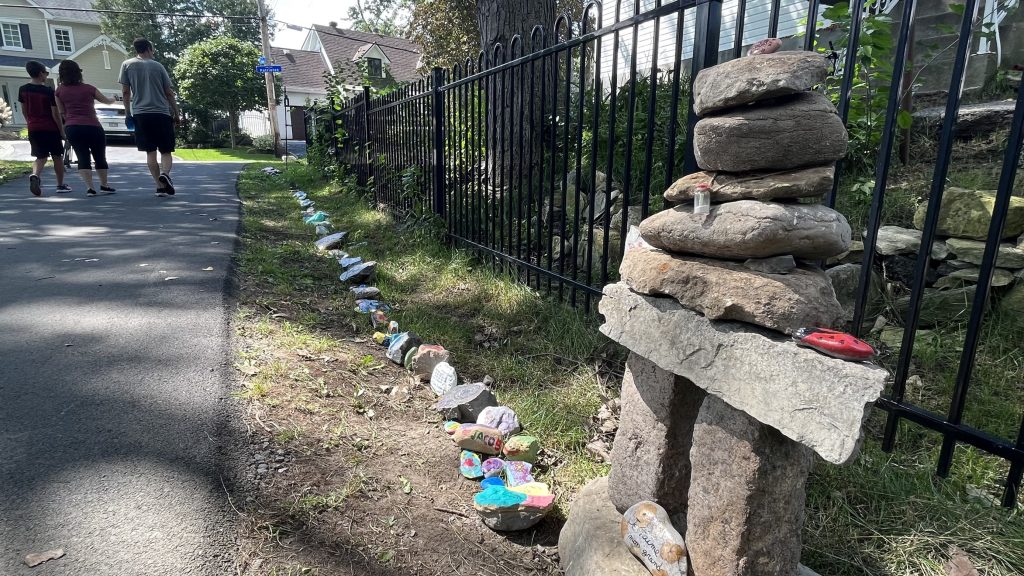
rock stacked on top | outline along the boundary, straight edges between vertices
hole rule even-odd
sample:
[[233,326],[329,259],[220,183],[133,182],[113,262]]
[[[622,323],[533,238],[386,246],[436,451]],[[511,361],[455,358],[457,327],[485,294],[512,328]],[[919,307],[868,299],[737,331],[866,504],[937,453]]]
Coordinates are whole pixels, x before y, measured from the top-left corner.
[[[825,79],[828,61],[821,55],[809,52],[782,52],[744,57],[701,71],[694,83],[695,111],[704,117],[696,124],[694,145],[698,164],[705,171],[683,177],[665,192],[665,201],[682,204],[656,214],[641,222],[640,234],[650,247],[626,251],[620,270],[623,280],[638,293],[669,296],[712,319],[737,320],[788,333],[807,325],[830,327],[838,325],[844,315],[828,277],[813,264],[799,262],[825,260],[850,250],[851,228],[842,214],[814,202],[832,188],[835,162],[847,152],[847,132],[829,99],[811,90]],[[710,194],[710,213],[696,214],[691,202],[700,193]]]

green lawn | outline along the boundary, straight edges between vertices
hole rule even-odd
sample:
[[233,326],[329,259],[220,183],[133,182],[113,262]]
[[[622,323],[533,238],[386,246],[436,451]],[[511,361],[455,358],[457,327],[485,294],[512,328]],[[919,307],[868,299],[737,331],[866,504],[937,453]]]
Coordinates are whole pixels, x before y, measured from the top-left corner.
[[184,161],[230,162],[246,162],[251,161],[272,162],[276,160],[272,154],[254,153],[245,148],[239,148],[233,149],[229,148],[207,149],[177,149],[173,155]]
[[0,185],[10,180],[29,174],[31,171],[31,162],[13,161],[0,160]]

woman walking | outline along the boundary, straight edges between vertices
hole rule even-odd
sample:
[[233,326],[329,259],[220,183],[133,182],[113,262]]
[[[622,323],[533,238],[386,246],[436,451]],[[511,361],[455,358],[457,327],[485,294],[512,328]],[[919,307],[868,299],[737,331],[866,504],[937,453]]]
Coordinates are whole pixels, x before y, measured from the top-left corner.
[[101,191],[110,193],[116,191],[108,183],[108,165],[106,159],[106,149],[105,134],[95,112],[94,101],[112,104],[114,100],[104,95],[92,85],[83,83],[82,69],[74,60],[63,60],[59,66],[59,86],[56,91],[56,97],[58,108],[64,120],[66,135],[76,154],[79,174],[86,183],[88,196],[94,196],[98,194],[94,187],[91,157],[99,176]]

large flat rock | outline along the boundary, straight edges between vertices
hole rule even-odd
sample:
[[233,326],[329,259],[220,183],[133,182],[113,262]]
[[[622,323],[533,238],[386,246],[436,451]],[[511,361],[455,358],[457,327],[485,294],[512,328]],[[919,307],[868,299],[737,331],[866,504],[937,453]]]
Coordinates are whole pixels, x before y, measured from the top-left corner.
[[835,168],[834,164],[803,169],[747,173],[733,173],[701,171],[684,176],[678,180],[664,192],[663,197],[670,202],[683,202],[692,200],[699,186],[707,186],[711,188],[711,202],[718,203],[743,199],[754,199],[763,200],[820,197],[830,191],[833,185]]
[[725,112],[717,116],[703,118],[695,125],[694,148],[697,164],[704,170],[739,172],[767,170],[781,170],[832,163],[846,155],[848,141],[847,131],[830,100],[819,93],[805,92],[771,104],[763,103]]
[[742,260],[783,255],[812,260],[825,259],[848,251],[852,240],[851,229],[845,217],[836,211],[821,205],[799,204],[784,204],[751,200],[741,200],[712,206],[709,214],[693,214],[690,206],[680,206],[654,214],[640,224],[641,236],[651,245],[674,253],[693,254],[712,258]]
[[703,70],[698,73],[693,86],[695,112],[701,116],[763,100],[789,95],[809,90],[826,79],[828,71],[828,61],[822,54],[808,51],[787,51],[770,54],[749,56],[731,60]]
[[644,296],[636,293],[623,283],[607,285],[598,309],[605,319],[601,332],[665,370],[684,377],[735,408],[776,429],[789,438],[812,449],[829,462],[843,464],[853,459],[859,450],[863,424],[871,405],[879,396],[889,375],[886,371],[874,365],[837,360],[798,346],[791,340],[762,329],[736,322],[714,321],[683,307],[673,299]]
[[829,277],[819,270],[796,268],[785,274],[770,274],[752,270],[741,263],[674,255],[662,251],[639,248],[627,251],[620,267],[620,279],[637,292],[650,295],[669,295],[688,308],[701,312],[708,318],[746,322],[788,334],[807,326],[835,327],[840,323],[843,313]]
[[[940,205],[937,233],[941,235],[986,241],[990,224],[994,214],[996,197],[995,191],[979,191],[953,187],[945,189]],[[1004,240],[1024,234],[1024,198],[1013,196],[1010,201],[1002,236]],[[923,229],[927,213],[928,203],[923,201],[914,216],[914,226],[919,229]]]

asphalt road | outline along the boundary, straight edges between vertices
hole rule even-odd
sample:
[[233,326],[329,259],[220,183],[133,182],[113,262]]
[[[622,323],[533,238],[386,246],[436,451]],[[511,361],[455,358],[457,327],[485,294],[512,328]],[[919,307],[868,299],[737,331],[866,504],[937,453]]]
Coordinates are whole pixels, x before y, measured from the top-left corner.
[[[220,479],[229,484],[240,435],[233,431],[227,282],[240,214],[235,182],[239,164],[177,164],[174,171],[177,196],[158,199],[143,164],[112,164],[112,182],[117,194],[87,198],[77,174],[68,177],[76,192],[54,194],[52,169],[47,170],[42,199],[30,196],[26,178],[0,186],[0,576],[231,575],[237,522]],[[24,555],[63,547],[65,557],[31,569],[23,563]]]

